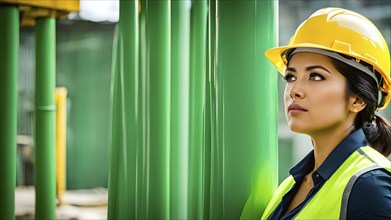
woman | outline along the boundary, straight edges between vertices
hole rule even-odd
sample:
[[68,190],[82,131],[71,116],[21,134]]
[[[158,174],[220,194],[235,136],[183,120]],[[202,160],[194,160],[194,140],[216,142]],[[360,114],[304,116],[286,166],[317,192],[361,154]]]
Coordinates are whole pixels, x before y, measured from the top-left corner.
[[312,140],[314,150],[290,170],[291,175],[281,184],[264,212],[262,219],[391,219],[391,162],[385,157],[391,154],[391,126],[387,120],[376,114],[377,110],[387,106],[391,98],[390,57],[387,45],[383,37],[374,25],[364,17],[352,11],[336,8],[325,8],[318,11],[301,24],[287,46],[271,49],[266,52],[266,56],[284,76],[286,81],[285,98],[285,107],[288,124],[292,131],[309,135]]

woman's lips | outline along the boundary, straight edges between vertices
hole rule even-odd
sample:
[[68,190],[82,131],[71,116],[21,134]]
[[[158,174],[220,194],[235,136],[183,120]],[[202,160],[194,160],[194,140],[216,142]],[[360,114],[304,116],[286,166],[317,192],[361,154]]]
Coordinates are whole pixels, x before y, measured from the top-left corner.
[[294,103],[293,103],[289,105],[288,108],[288,113],[292,115],[302,113],[309,111],[308,110],[298,104]]

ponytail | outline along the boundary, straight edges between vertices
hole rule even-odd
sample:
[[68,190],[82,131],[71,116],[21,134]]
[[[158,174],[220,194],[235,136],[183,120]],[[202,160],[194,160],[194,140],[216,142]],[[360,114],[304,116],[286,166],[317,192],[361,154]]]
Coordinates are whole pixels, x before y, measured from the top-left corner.
[[383,117],[378,115],[375,115],[374,120],[371,122],[365,122],[362,128],[366,136],[368,142],[371,147],[375,149],[383,155],[387,157],[391,154],[391,125],[389,121]]

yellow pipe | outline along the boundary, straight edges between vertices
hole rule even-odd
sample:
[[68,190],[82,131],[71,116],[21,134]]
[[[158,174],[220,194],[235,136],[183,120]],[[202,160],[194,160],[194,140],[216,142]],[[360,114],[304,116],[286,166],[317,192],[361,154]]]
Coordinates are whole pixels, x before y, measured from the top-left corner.
[[56,88],[55,95],[56,93],[56,105],[57,109],[56,118],[56,175],[57,197],[60,205],[63,203],[61,198],[64,193],[66,189],[66,123],[67,107],[66,103],[67,95],[67,89],[64,87]]

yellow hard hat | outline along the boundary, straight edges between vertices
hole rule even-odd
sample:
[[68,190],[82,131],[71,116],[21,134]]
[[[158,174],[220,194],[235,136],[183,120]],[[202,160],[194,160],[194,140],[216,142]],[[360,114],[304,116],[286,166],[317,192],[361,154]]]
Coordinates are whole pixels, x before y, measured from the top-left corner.
[[353,58],[357,63],[363,61],[370,65],[381,75],[382,79],[379,84],[379,89],[382,93],[382,99],[379,105],[380,108],[385,108],[389,103],[391,96],[390,59],[390,53],[385,39],[373,23],[363,16],[357,13],[345,9],[335,8],[326,8],[318,10],[314,13],[298,27],[294,35],[290,40],[288,46],[284,46],[270,49],[265,52],[266,57],[275,65],[279,72],[283,75],[287,64],[286,52],[295,48],[309,48],[320,49],[345,55]]

